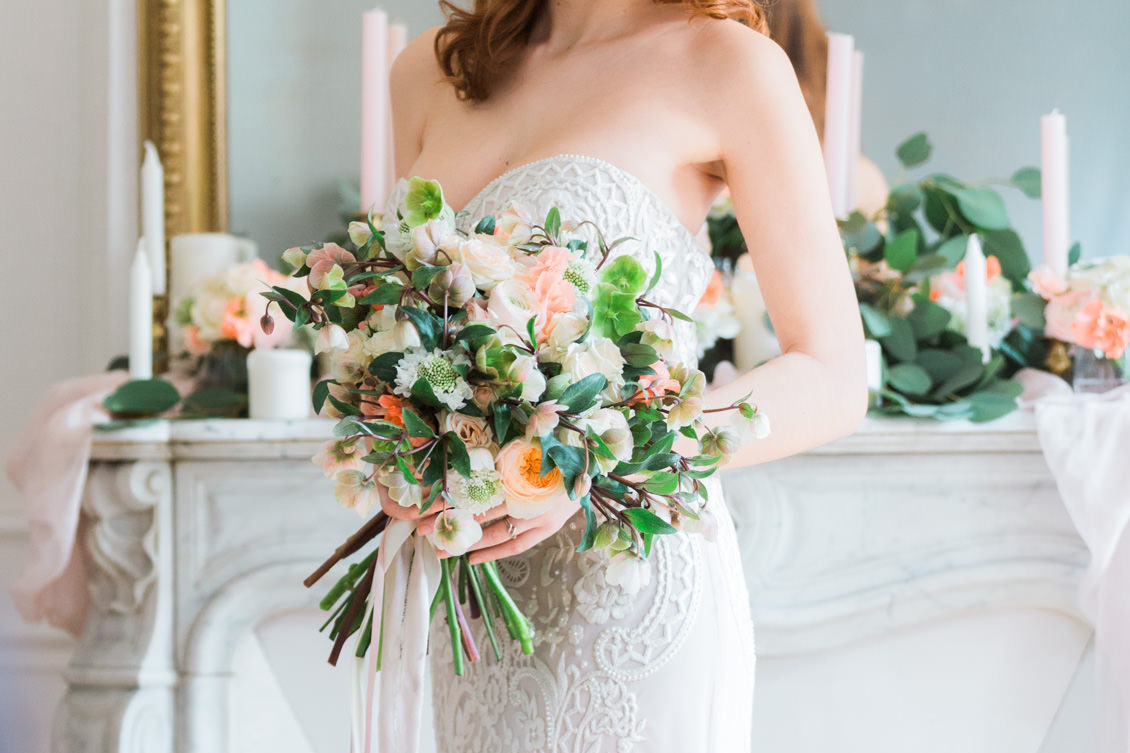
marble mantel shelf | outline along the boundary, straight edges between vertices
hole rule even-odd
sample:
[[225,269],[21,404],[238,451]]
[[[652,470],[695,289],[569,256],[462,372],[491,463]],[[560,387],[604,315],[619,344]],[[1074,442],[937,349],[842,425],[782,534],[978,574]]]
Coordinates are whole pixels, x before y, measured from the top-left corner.
[[[312,456],[333,433],[334,419],[313,418],[299,421],[271,421],[240,419],[215,419],[162,422],[148,426],[100,433],[94,438],[93,459],[98,461],[139,460],[298,458]],[[809,451],[809,455],[899,454],[936,454],[989,452],[998,453],[1040,453],[1033,415],[1019,412],[985,425],[962,421],[940,422],[927,419],[895,418],[869,418],[854,435]]]
[[[912,747],[928,753],[961,750],[965,753],[1040,753],[1091,633],[1077,607],[1077,584],[1088,559],[1042,455],[1033,415],[1019,412],[986,425],[901,418],[868,419],[854,435],[791,458],[721,473],[727,507],[737,529],[759,646],[758,703],[754,710],[760,749],[814,753],[831,749],[893,753]],[[333,419],[295,421],[215,420],[172,421],[96,434],[83,505],[93,609],[67,673],[69,688],[57,718],[55,753],[120,753],[143,749],[157,753],[227,753],[245,716],[228,704],[238,644],[269,617],[305,610],[317,618],[318,589],[301,589],[301,580],[359,524],[356,515],[335,513],[330,485],[309,460],[333,434]],[[808,713],[836,709],[839,721],[814,728]],[[1066,730],[1067,739],[1087,739],[1078,723]],[[914,734],[891,736],[893,718]]]

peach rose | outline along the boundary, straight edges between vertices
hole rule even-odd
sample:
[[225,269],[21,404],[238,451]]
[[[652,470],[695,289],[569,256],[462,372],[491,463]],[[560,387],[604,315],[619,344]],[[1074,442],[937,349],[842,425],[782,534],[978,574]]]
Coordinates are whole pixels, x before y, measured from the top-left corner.
[[576,287],[566,279],[566,272],[570,264],[578,259],[574,254],[566,248],[551,246],[543,249],[535,258],[535,262],[529,272],[529,284],[535,296],[550,316],[572,310],[576,297]]
[[530,519],[546,512],[566,493],[561,472],[556,467],[543,476],[541,472],[541,446],[539,441],[519,438],[511,441],[501,448],[496,458],[496,467],[501,476],[508,514],[515,519]]
[[1048,303],[1045,309],[1045,334],[1049,337],[1066,342],[1074,342],[1074,337],[1072,330],[1076,315],[1088,301],[1093,299],[1093,292],[1086,290],[1077,290],[1052,298]]
[[461,413],[441,412],[439,419],[439,425],[442,432],[453,432],[469,448],[488,447],[493,440],[491,432],[485,419],[466,415]]
[[499,331],[505,341],[510,337],[525,338],[527,325],[530,318],[536,317],[535,334],[541,337],[546,318],[544,307],[529,287],[516,280],[507,280],[500,283],[491,291],[487,309],[491,316],[506,331]]
[[724,290],[724,282],[720,270],[715,269],[698,305],[703,306],[713,306],[718,304],[722,297]]
[[1066,281],[1047,266],[1041,266],[1029,273],[1028,278],[1034,290],[1042,297],[1049,300],[1066,292],[1067,288]]
[[1083,347],[1101,350],[1107,358],[1120,359],[1125,351],[1130,330],[1130,320],[1122,313],[1107,307],[1098,299],[1092,299],[1079,310],[1074,319],[1071,329],[1076,343]]

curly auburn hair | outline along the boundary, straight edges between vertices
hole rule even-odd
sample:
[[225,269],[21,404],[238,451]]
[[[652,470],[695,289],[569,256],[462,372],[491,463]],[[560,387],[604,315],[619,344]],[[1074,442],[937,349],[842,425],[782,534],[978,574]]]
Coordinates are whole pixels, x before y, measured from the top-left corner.
[[[471,10],[464,10],[449,0],[441,0],[440,4],[447,17],[447,23],[435,37],[435,53],[441,69],[455,88],[460,99],[479,103],[489,97],[497,80],[520,55],[544,9],[547,0],[475,0]],[[768,31],[765,13],[757,0],[653,0],[657,5],[680,4],[691,14],[721,19],[735,19],[767,35]]]

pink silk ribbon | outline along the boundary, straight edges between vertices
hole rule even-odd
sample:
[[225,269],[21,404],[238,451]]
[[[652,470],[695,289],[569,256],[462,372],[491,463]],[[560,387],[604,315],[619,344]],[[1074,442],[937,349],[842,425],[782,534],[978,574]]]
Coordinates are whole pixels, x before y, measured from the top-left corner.
[[[374,587],[367,600],[366,619],[377,616],[367,658],[355,658],[353,678],[353,753],[373,753],[376,740],[378,753],[418,753],[422,720],[431,598],[439,587],[441,568],[437,552],[426,538],[414,535],[416,523],[409,521],[393,521],[383,534],[374,574]],[[378,651],[380,655],[380,693],[376,695]]]
[[29,525],[31,556],[22,573],[10,588],[13,600],[24,620],[31,622],[45,621],[76,636],[81,634],[89,607],[87,580],[82,554],[81,539],[84,522],[81,515],[81,503],[91,452],[94,422],[105,415],[100,403],[129,377],[124,371],[113,371],[64,381],[52,387],[15,442],[5,464],[6,473],[19,493],[23,510]]

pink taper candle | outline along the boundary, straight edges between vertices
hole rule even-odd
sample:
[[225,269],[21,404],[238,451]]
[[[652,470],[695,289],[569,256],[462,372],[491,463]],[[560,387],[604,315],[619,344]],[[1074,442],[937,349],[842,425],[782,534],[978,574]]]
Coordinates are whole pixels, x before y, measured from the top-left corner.
[[858,196],[859,166],[862,154],[862,99],[864,76],[864,55],[862,51],[854,50],[852,59],[851,104],[850,135],[845,187],[846,199],[846,208],[849,213],[856,210],[859,206]]
[[1058,111],[1041,117],[1043,238],[1044,264],[1062,279],[1067,275],[1070,242],[1070,219],[1068,201],[1068,144],[1065,117]]
[[361,172],[361,211],[368,212],[372,206],[377,212],[381,211],[387,198],[388,162],[389,93],[388,88],[388,18],[384,10],[374,9],[363,14],[362,65]]
[[[390,75],[394,61],[407,44],[407,27],[401,23],[394,23],[388,26],[388,45],[387,50],[388,70]],[[390,101],[387,137],[387,167],[386,190],[390,193],[398,176],[395,161],[395,146],[392,113]]]
[[854,40],[852,36],[829,32],[828,37],[828,56],[824,140],[824,154],[833,207],[837,218],[846,218],[850,212],[847,193],[849,154],[851,150],[851,111]]

